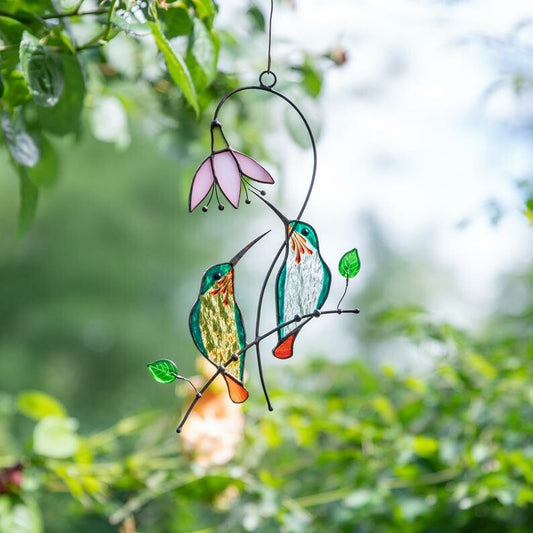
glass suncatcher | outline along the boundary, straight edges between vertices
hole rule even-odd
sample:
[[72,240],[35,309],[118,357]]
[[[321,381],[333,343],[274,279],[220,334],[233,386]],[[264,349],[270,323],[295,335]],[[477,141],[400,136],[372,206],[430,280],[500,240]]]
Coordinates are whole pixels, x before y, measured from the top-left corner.
[[[249,394],[243,382],[245,355],[249,349],[255,348],[260,379],[268,409],[273,410],[262,371],[260,345],[263,340],[275,334],[278,340],[272,354],[280,360],[293,357],[295,340],[301,330],[315,318],[328,314],[359,313],[359,309],[342,309],[341,304],[346,294],[349,281],[360,271],[360,260],[356,247],[345,253],[339,261],[338,271],[346,280],[345,289],[335,309],[321,311],[329,295],[332,277],[330,269],[321,255],[317,232],[312,225],[302,219],[314,186],[317,167],[317,152],[314,136],[307,120],[295,103],[284,94],[275,90],[277,78],[271,68],[271,55],[273,0],[270,1],[267,67],[259,76],[259,84],[240,87],[225,95],[216,108],[211,125],[211,152],[200,165],[192,180],[188,207],[191,212],[201,206],[205,213],[215,197],[219,211],[224,209],[224,198],[235,210],[239,207],[243,191],[247,205],[255,195],[282,222],[284,239],[266,272],[259,292],[253,340],[247,342],[242,313],[237,303],[234,290],[235,270],[238,263],[248,250],[267,234],[270,230],[254,239],[229,260],[210,267],[202,276],[198,297],[192,307],[189,318],[190,333],[197,349],[214,367],[213,374],[199,390],[189,379],[179,374],[176,364],[168,359],[160,359],[148,364],[148,369],[153,378],[160,383],[171,383],[177,379],[185,380],[194,388],[195,396],[183,416],[177,428],[178,434],[198,401],[219,375],[224,377],[230,399],[237,404],[248,400]],[[295,110],[308,134],[313,154],[313,166],[309,186],[298,214],[292,220],[265,198],[266,192],[253,184],[275,184],[273,176],[255,160],[231,147],[224,133],[218,117],[223,106],[234,95],[251,90],[267,92],[280,98]],[[261,333],[261,317],[267,285],[278,261],[279,265],[274,291],[277,315],[277,324],[268,331]]]

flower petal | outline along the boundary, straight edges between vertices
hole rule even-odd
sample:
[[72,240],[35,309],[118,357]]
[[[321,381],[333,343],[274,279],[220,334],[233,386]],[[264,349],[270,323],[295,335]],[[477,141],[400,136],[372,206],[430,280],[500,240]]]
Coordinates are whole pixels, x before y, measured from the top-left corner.
[[207,195],[211,189],[214,183],[214,177],[211,162],[211,157],[207,157],[197,170],[194,176],[190,192],[189,205],[189,210],[192,212],[202,201]]
[[217,182],[221,190],[230,203],[236,208],[238,207],[239,203],[241,188],[241,175],[235,158],[230,150],[214,153],[213,160],[214,173]]
[[253,180],[265,183],[274,183],[274,180],[270,174],[258,163],[250,157],[244,154],[237,151],[233,151],[242,172],[245,175]]

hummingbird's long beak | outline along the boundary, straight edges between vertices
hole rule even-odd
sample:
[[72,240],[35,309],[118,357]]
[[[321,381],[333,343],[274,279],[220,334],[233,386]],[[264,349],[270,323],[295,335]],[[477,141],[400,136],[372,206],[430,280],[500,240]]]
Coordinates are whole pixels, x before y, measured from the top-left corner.
[[272,230],[268,230],[268,231],[258,237],[251,242],[247,245],[232,258],[229,262],[233,267],[237,264],[240,259],[248,252],[251,247],[255,245],[258,241],[270,232]]
[[288,227],[289,221],[289,219],[284,215],[272,204],[260,195],[255,192],[256,191],[250,190],[254,194],[261,200],[271,208],[277,216],[281,219],[284,224]]

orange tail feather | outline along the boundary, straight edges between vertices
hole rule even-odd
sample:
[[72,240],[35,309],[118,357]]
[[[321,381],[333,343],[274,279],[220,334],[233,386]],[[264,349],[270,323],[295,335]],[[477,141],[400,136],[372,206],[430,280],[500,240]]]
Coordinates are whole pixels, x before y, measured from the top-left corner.
[[293,344],[297,334],[296,332],[282,339],[274,349],[273,352],[274,356],[281,359],[286,359],[292,357],[293,353]]
[[227,385],[230,398],[233,402],[238,404],[242,403],[248,399],[249,394],[246,388],[240,383],[231,377],[225,374],[224,377]]

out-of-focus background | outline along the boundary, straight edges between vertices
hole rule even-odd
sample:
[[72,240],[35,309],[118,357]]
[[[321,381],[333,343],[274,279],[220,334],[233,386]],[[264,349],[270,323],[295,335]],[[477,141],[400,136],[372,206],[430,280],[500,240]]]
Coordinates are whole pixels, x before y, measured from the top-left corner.
[[[325,316],[310,323],[299,336],[294,358],[281,362],[271,357],[272,339],[263,344],[263,364],[275,411],[266,411],[253,352],[246,358],[246,382],[252,396],[242,409],[228,402],[224,386],[214,385],[179,437],[173,431],[189,397],[187,384],[161,386],[150,379],[145,364],[161,357],[175,360],[180,373],[203,383],[211,370],[200,364],[188,330],[188,316],[207,267],[227,260],[259,233],[273,229],[239,264],[235,289],[251,337],[262,278],[284,235],[279,221],[257,200],[234,209],[187,212],[188,190],[196,168],[209,152],[209,126],[216,103],[228,90],[256,81],[266,62],[268,1],[229,0],[62,2],[9,2],[0,9],[0,70],[3,138],[0,155],[0,532],[139,531],[529,531],[533,522],[533,334],[533,155],[532,146],[533,10],[528,2],[384,0],[275,1],[272,56],[278,89],[291,97],[305,113],[318,139],[318,174],[304,219],[317,229],[323,256],[335,275],[326,309],[335,308],[345,283],[336,266],[345,251],[357,247],[362,271],[350,283],[344,306],[361,308],[360,315]],[[313,168],[309,141],[297,115],[270,95],[249,93],[232,98],[219,116],[231,146],[260,160],[276,179],[266,196],[290,217],[298,214]],[[275,324],[273,286],[268,285],[262,329]]]

